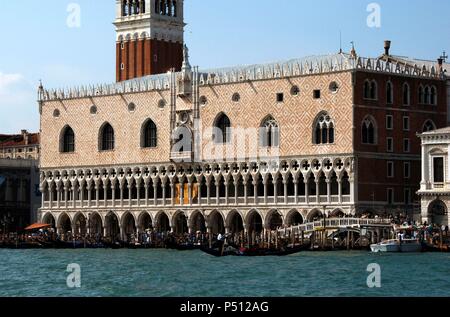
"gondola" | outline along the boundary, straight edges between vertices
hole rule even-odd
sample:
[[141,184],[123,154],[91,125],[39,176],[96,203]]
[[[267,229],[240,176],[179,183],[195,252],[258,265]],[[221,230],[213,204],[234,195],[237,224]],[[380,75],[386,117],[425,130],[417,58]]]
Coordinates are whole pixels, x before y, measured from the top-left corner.
[[307,250],[309,246],[304,245],[300,246],[289,247],[280,249],[273,249],[251,248],[241,248],[237,249],[232,247],[225,247],[223,251],[219,248],[208,248],[202,247],[201,250],[206,253],[217,257],[226,256],[249,256],[253,257],[260,256],[286,256],[298,253]]

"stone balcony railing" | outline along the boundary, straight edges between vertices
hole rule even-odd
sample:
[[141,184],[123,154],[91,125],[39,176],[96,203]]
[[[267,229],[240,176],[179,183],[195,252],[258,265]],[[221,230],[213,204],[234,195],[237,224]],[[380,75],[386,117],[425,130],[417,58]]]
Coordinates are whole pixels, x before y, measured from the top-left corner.
[[319,197],[319,204],[316,196],[308,197],[308,203],[305,196],[298,197],[297,200],[292,196],[286,197],[277,197],[276,202],[274,197],[267,197],[265,200],[262,196],[255,199],[255,197],[237,197],[239,198],[231,197],[227,198],[223,197],[216,197],[196,199],[189,203],[181,202],[175,198],[173,202],[171,198],[161,199],[163,198],[137,199],[111,200],[74,201],[53,201],[51,205],[49,201],[44,201],[43,205],[43,209],[73,209],[96,208],[118,208],[122,207],[131,208],[174,206],[179,207],[187,207],[185,208],[204,206],[212,207],[223,206],[234,206],[238,207],[245,206],[253,206],[257,205],[264,206],[278,206],[317,205],[321,206],[347,204],[351,203],[351,199],[349,195],[343,195],[340,201],[339,196],[331,196],[329,201],[327,197]]

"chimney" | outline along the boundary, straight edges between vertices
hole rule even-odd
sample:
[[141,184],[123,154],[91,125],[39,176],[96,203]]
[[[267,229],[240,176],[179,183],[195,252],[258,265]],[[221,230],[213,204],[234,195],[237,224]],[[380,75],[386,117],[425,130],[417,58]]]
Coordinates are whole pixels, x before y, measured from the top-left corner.
[[390,55],[391,41],[389,40],[387,40],[385,41],[384,42],[385,56],[389,56]]

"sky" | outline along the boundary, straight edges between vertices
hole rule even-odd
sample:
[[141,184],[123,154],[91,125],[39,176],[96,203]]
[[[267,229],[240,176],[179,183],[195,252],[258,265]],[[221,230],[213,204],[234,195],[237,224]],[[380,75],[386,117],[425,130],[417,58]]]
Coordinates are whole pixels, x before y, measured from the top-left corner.
[[[345,51],[349,51],[353,41],[359,55],[373,57],[379,56],[383,51],[383,40],[392,40],[392,54],[435,60],[445,51],[450,52],[449,20],[450,0],[381,0],[377,1],[355,0],[185,0],[185,40],[190,49],[191,63],[202,69],[277,61],[317,54],[330,54],[339,52],[340,42]],[[111,83],[115,82],[115,31],[112,23],[115,17],[115,0],[22,0],[18,1],[2,1],[0,26],[2,41],[0,45],[0,133],[18,133],[22,129],[39,132],[39,117],[37,99],[37,87],[41,79],[46,88],[61,88],[78,86],[84,84]],[[79,6],[79,20],[73,18]]]

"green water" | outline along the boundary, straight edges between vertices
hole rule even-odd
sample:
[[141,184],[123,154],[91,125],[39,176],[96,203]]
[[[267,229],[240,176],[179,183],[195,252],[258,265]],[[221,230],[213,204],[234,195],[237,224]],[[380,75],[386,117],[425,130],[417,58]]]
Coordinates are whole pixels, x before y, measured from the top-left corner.
[[[0,250],[0,296],[187,296],[277,296],[450,296],[450,254],[373,254],[365,252],[336,252],[320,253],[306,252],[286,257],[233,257],[215,258],[198,251],[183,252],[163,250]],[[81,268],[81,288],[70,289],[67,285],[67,266],[71,263],[78,263]],[[369,263],[378,263],[381,269],[381,288],[369,288],[366,282],[369,274],[366,270]]]

